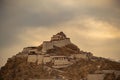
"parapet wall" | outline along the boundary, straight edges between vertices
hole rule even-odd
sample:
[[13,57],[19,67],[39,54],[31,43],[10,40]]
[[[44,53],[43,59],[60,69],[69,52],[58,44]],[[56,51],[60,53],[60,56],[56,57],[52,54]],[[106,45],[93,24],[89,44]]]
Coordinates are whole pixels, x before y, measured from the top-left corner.
[[67,39],[55,41],[44,41],[43,44],[42,52],[45,52],[50,49],[53,49],[53,46],[62,47],[66,45],[71,44],[71,42],[69,38]]

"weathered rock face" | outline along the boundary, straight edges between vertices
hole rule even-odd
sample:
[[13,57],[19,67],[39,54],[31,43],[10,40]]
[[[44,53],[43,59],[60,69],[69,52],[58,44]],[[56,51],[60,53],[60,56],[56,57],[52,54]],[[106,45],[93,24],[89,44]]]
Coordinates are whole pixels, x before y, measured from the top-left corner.
[[[42,52],[43,44],[37,47],[30,47],[24,48],[24,50],[18,54],[14,56],[13,57],[8,59],[7,63],[1,68],[0,73],[0,80],[23,80],[40,79],[60,79],[64,80],[65,79],[78,80],[82,79],[87,78],[88,74],[92,74],[95,73],[96,70],[113,70],[120,71],[120,63],[113,61],[111,61],[107,59],[99,57],[93,57],[93,54],[89,52],[85,52],[80,50],[77,46],[72,43],[61,46],[52,46],[52,48],[48,49],[44,55],[46,54],[50,56],[69,56],[72,54],[77,54],[75,55],[79,57],[81,58],[80,59],[75,58],[69,59],[67,59],[73,62],[73,64],[67,67],[62,68],[58,69],[53,68],[50,66],[54,64],[50,62],[45,64],[40,63],[42,62],[42,58],[45,58],[40,56],[42,55],[43,56]],[[50,42],[55,41],[59,41],[68,39],[64,33],[63,32],[59,32],[61,33],[58,33],[52,37]],[[120,78],[119,74],[116,79],[113,74],[107,74],[104,79],[105,80],[119,80]],[[39,64],[37,63],[36,62],[36,61],[40,62]],[[84,59],[86,57],[88,57],[88,59]],[[85,56],[80,56],[83,54]],[[27,57],[30,55],[32,57]],[[39,55],[39,56],[36,55],[40,54]],[[27,61],[30,60],[30,62]],[[80,57],[85,57],[83,58]],[[36,58],[37,56],[37,60]],[[99,65],[99,69],[98,67]]]

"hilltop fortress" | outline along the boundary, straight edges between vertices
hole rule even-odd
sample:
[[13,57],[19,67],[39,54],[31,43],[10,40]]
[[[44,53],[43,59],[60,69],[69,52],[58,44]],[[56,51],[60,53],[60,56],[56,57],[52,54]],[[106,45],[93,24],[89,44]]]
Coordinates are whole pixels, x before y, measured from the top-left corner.
[[[92,55],[91,53],[86,53],[81,51],[81,53],[78,47],[71,43],[70,38],[69,38],[62,32],[60,32],[58,33],[57,34],[52,36],[50,41],[44,41],[40,46],[36,47],[27,47],[23,49],[22,53],[26,53],[27,54],[23,54],[28,57],[27,62],[32,63],[37,63],[38,65],[41,64],[49,64],[47,63],[51,64],[50,63],[54,64],[51,66],[57,68],[66,67],[72,64],[78,59],[88,59],[93,56]],[[71,52],[72,53],[67,55],[67,57],[65,52],[62,52],[56,51],[56,48],[60,48],[64,50],[64,48],[65,48]],[[58,52],[59,54],[59,55],[57,54]],[[73,46],[73,50],[72,48]]]
[[105,58],[93,56],[94,55],[90,52],[85,52],[80,49],[74,44],[69,40],[71,39],[67,37],[63,32],[60,32],[55,35],[52,36],[50,41],[43,41],[43,43],[42,44],[38,46],[26,47],[20,52],[11,58],[10,57],[4,67],[1,68],[0,73],[0,80],[1,80],[2,77],[5,80],[33,80],[39,79],[41,80],[46,79],[59,80],[57,79],[64,80],[120,80],[120,63],[113,61],[109,60]]

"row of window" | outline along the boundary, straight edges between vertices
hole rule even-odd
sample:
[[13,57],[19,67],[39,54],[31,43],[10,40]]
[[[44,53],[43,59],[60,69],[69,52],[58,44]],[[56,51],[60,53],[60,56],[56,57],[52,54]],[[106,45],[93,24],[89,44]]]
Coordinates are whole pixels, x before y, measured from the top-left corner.
[[52,59],[59,60],[64,60],[69,58],[66,57],[55,57]]

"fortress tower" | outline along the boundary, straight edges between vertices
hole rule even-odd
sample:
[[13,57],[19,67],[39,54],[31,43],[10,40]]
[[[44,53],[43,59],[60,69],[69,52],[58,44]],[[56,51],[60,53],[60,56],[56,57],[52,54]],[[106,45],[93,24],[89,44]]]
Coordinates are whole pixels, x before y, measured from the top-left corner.
[[53,46],[62,47],[66,45],[71,44],[70,38],[67,38],[65,34],[62,32],[61,32],[57,33],[57,34],[52,36],[50,41],[44,41],[43,43],[42,52],[45,53],[48,51],[46,50],[53,49]]
[[60,32],[55,35],[52,36],[54,37],[51,37],[51,41],[55,41],[67,39],[66,35],[62,32]]

